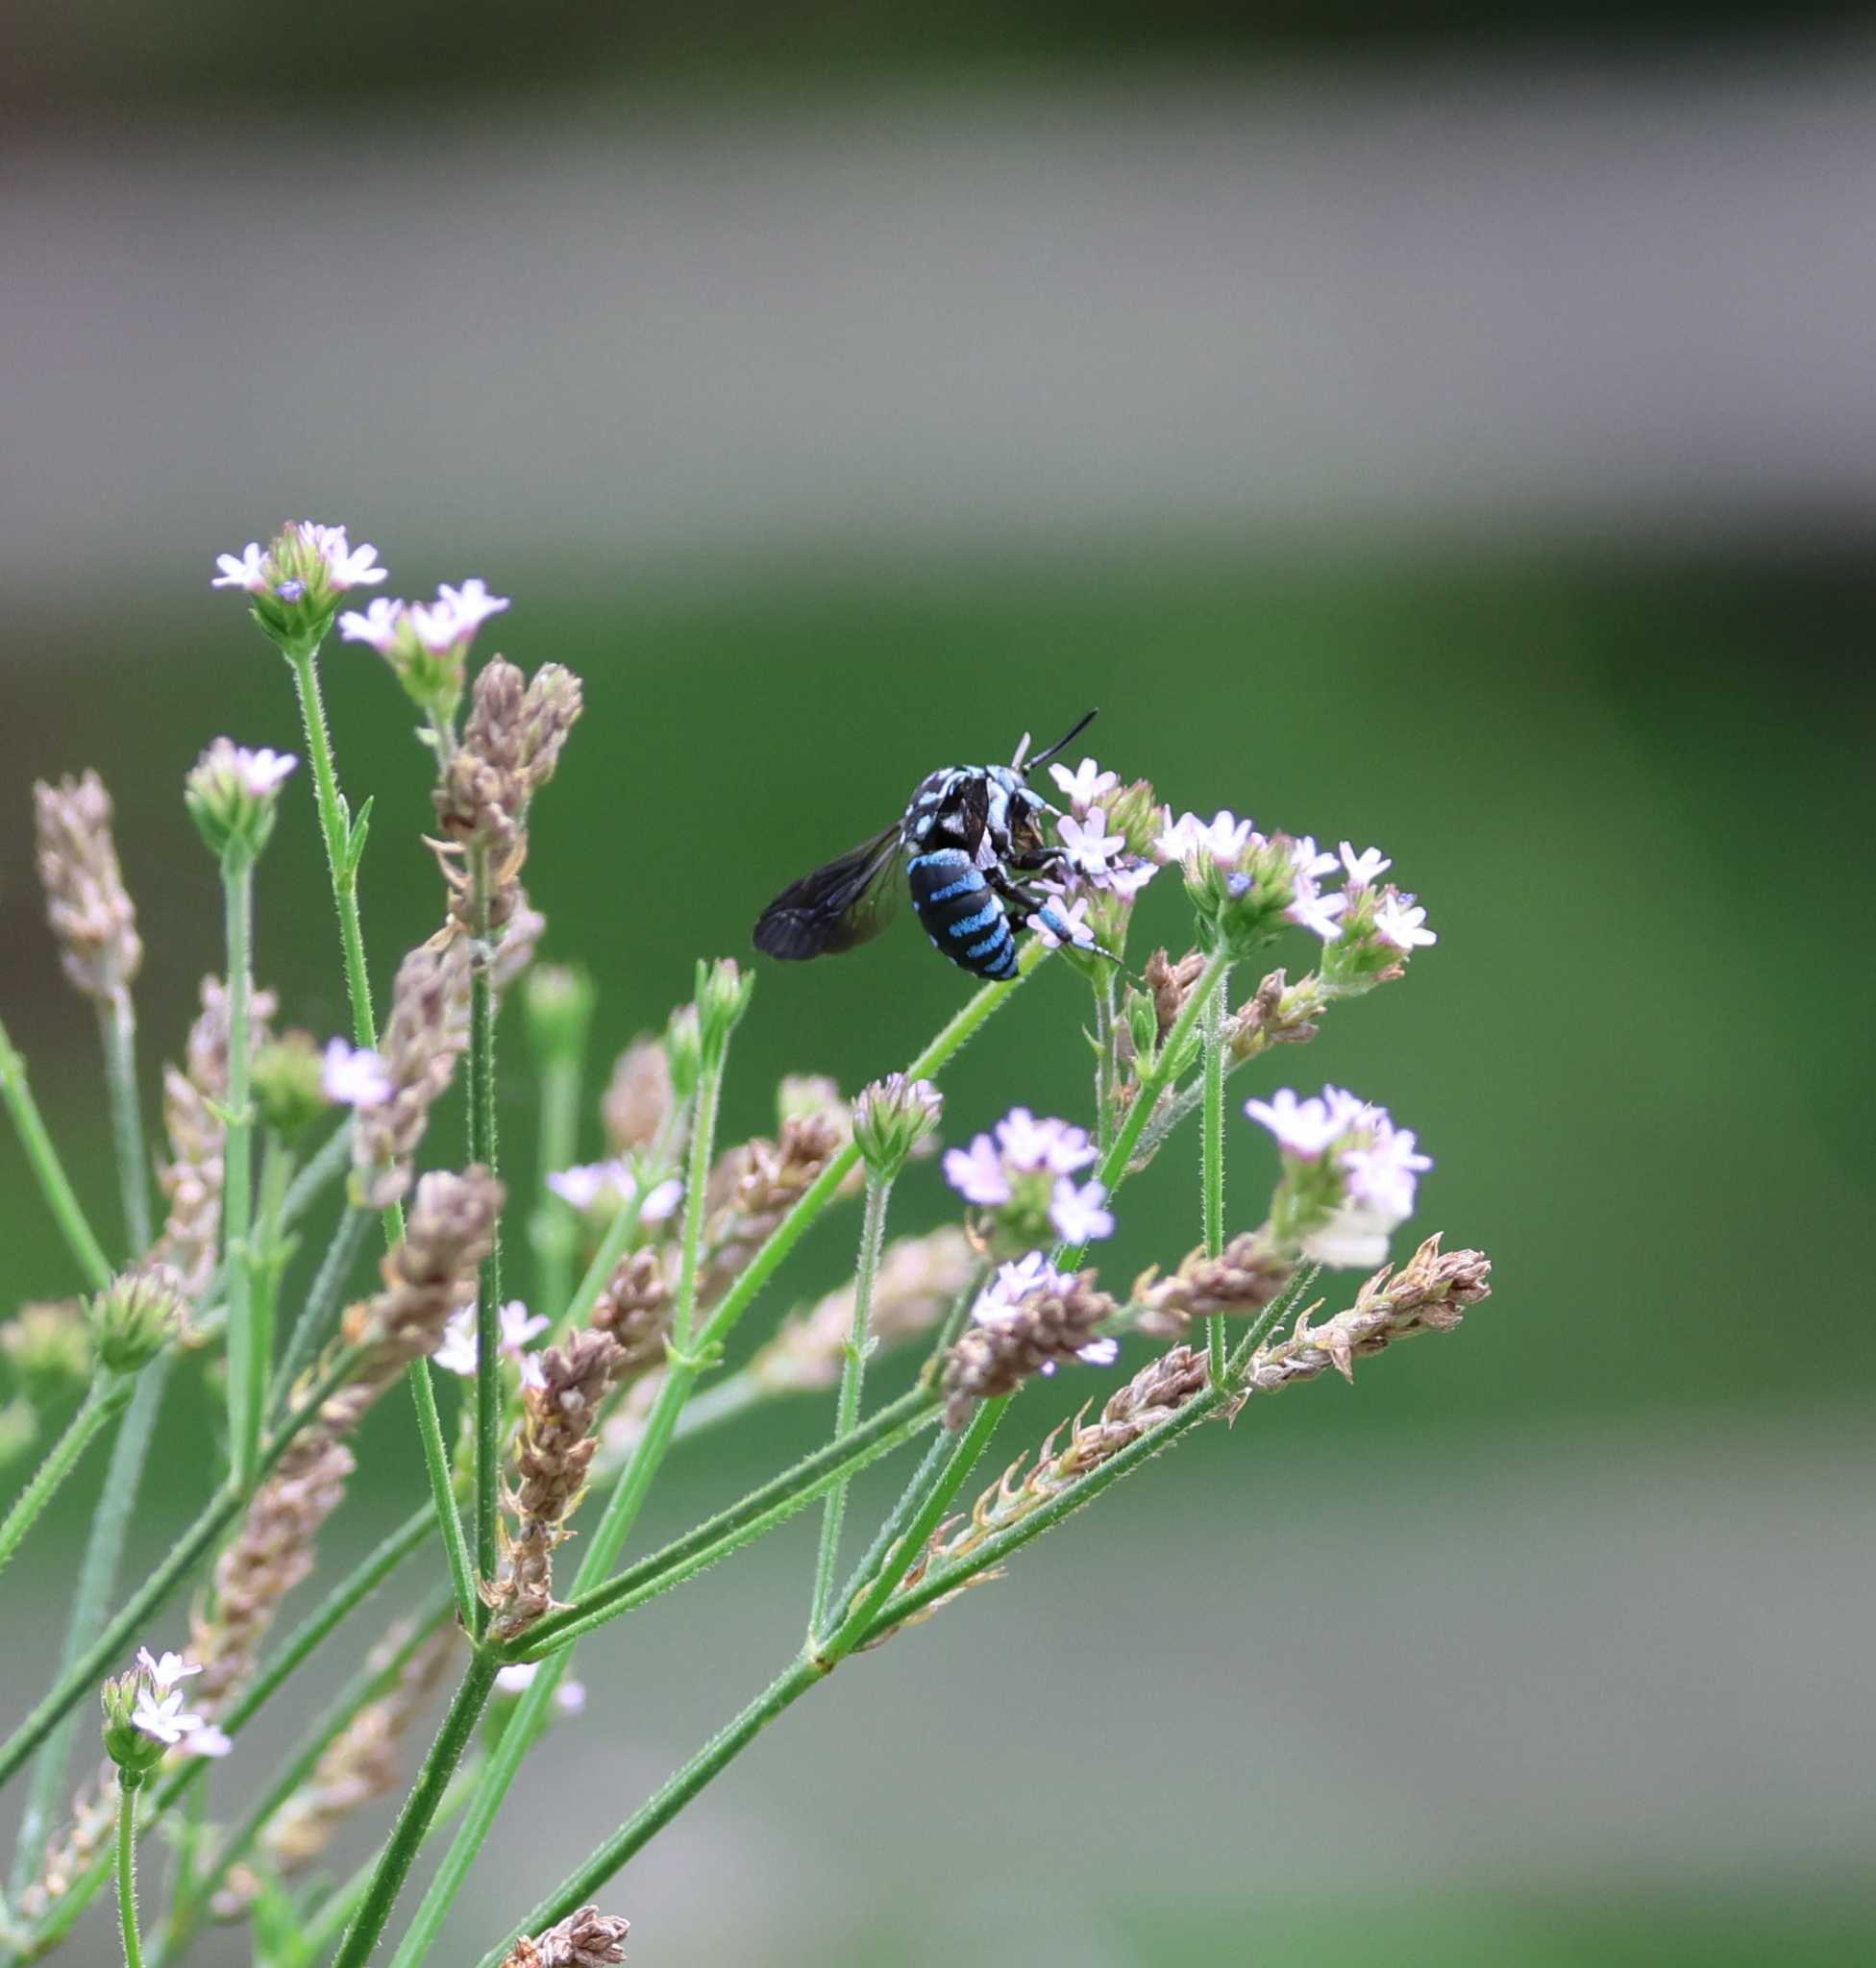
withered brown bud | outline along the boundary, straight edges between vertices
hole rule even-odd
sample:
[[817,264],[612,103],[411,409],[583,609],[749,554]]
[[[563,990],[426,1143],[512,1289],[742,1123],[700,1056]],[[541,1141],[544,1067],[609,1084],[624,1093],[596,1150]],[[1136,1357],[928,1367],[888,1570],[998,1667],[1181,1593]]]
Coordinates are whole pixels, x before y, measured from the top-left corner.
[[630,1923],[623,1918],[603,1916],[590,1905],[535,1937],[519,1940],[502,1968],[613,1968],[627,1960],[625,1946]]
[[1098,1341],[1098,1328],[1120,1311],[1114,1300],[1096,1287],[1096,1273],[1090,1270],[1068,1277],[1047,1272],[1042,1283],[1019,1293],[1006,1289],[1000,1279],[979,1302],[974,1320],[950,1349],[944,1371],[945,1425],[954,1430],[965,1426],[977,1401],[1012,1392],[1029,1377],[1075,1356]]
[[1261,1232],[1247,1232],[1233,1239],[1217,1259],[1206,1256],[1201,1245],[1189,1253],[1172,1275],[1161,1279],[1153,1267],[1137,1279],[1133,1292],[1139,1331],[1169,1337],[1183,1335],[1193,1319],[1219,1314],[1254,1315],[1278,1297],[1294,1274],[1295,1264],[1276,1255]]
[[1162,947],[1148,957],[1142,975],[1152,996],[1159,1039],[1163,1043],[1176,1021],[1188,996],[1204,971],[1205,959],[1197,949],[1191,949],[1175,961],[1170,959],[1168,951]]

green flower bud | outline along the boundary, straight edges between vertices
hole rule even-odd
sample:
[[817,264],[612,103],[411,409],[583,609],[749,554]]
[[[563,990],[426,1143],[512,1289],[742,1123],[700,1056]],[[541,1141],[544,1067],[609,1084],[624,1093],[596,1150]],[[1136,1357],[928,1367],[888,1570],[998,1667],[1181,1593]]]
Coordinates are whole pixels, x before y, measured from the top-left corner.
[[895,1179],[918,1145],[935,1132],[942,1115],[943,1099],[934,1085],[925,1080],[911,1080],[897,1072],[865,1088],[854,1103],[852,1112],[853,1139],[872,1176],[884,1182]]
[[702,1068],[701,1023],[697,1005],[685,1004],[674,1010],[668,1023],[664,1041],[674,1098],[687,1099],[696,1090]]
[[24,1381],[82,1384],[90,1377],[93,1349],[83,1305],[76,1300],[27,1304],[12,1321],[0,1326],[0,1345],[16,1375]]
[[136,1716],[153,1719],[162,1713],[160,1704],[166,1698],[159,1696],[145,1674],[136,1669],[106,1681],[100,1689],[103,1744],[107,1755],[117,1765],[128,1787],[137,1785],[162,1762],[170,1744],[137,1725]]
[[1106,826],[1109,833],[1123,835],[1127,855],[1135,857],[1150,857],[1162,827],[1162,811],[1152,785],[1144,779],[1132,782],[1110,796],[1105,803]]
[[268,750],[252,751],[223,737],[215,740],[185,778],[185,802],[206,843],[219,858],[236,854],[251,861],[263,849],[273,828],[280,788],[298,762],[293,754],[278,754]]
[[252,1070],[252,1092],[264,1121],[289,1143],[305,1133],[325,1113],[328,1102],[324,1092],[322,1059],[311,1035],[293,1029],[262,1046],[255,1056]]
[[726,958],[707,965],[700,959],[697,972],[696,1004],[703,1059],[712,1065],[720,1065],[727,1051],[730,1035],[746,1011],[753,986],[753,974],[744,974],[734,959]]
[[596,1002],[596,988],[590,974],[579,968],[557,965],[542,965],[529,972],[524,988],[524,1004],[530,1042],[537,1059],[543,1062],[577,1059],[584,1050]]
[[185,1315],[175,1273],[159,1265],[148,1269],[122,1273],[91,1302],[90,1316],[100,1364],[110,1371],[128,1375],[139,1371],[180,1330]]

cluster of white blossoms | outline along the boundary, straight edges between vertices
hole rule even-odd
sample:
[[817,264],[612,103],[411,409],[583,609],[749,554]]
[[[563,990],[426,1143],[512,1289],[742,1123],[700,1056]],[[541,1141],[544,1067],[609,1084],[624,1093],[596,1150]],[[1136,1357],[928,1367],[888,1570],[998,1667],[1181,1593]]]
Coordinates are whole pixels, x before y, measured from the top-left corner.
[[1336,1267],[1370,1267],[1386,1261],[1390,1234],[1413,1213],[1418,1176],[1433,1167],[1431,1159],[1418,1150],[1416,1133],[1396,1127],[1386,1110],[1332,1086],[1319,1095],[1301,1099],[1293,1090],[1280,1090],[1269,1100],[1249,1100],[1245,1112],[1274,1135],[1285,1160],[1285,1183],[1274,1216],[1293,1224],[1298,1249],[1312,1261]]
[[1115,1219],[1106,1208],[1107,1191],[1098,1179],[1077,1185],[1073,1177],[1098,1158],[1097,1148],[1085,1130],[1058,1119],[1038,1119],[1025,1107],[1015,1107],[995,1126],[994,1134],[975,1135],[968,1148],[947,1150],[943,1164],[947,1182],[968,1201],[1009,1217],[1013,1229],[1035,1232],[1046,1222],[1063,1242],[1076,1245],[1112,1235]]
[[[217,556],[218,575],[210,581],[213,588],[238,588],[254,594],[271,594],[285,602],[304,599],[304,579],[284,570],[283,544],[317,557],[324,569],[327,585],[335,594],[385,580],[388,570],[377,565],[377,548],[368,544],[352,547],[346,528],[305,521],[290,524],[267,549],[251,540],[238,556],[225,554]],[[283,588],[298,588],[298,593],[282,593]]]
[[1064,854],[1051,878],[1036,884],[1059,899],[1059,905],[1026,917],[1026,925],[1051,949],[1069,942],[1086,947],[1098,941],[1087,918],[1090,891],[1110,895],[1129,905],[1158,871],[1157,863],[1129,853],[1124,833],[1109,831],[1109,800],[1120,784],[1118,775],[1085,756],[1074,769],[1054,763],[1049,770],[1071,807],[1057,822],[1057,838]]
[[[452,1315],[445,1326],[442,1341],[430,1357],[439,1368],[465,1377],[473,1377],[478,1369],[478,1307],[474,1302]],[[526,1351],[531,1341],[548,1329],[551,1322],[546,1316],[531,1315],[525,1303],[513,1299],[499,1309],[499,1348],[502,1355],[522,1367],[525,1379],[532,1356]]]
[[185,1710],[180,1681],[203,1671],[170,1651],[153,1658],[147,1647],[140,1647],[136,1659],[140,1684],[130,1719],[134,1728],[156,1742],[182,1750],[185,1755],[217,1758],[227,1755],[233,1745],[227,1734],[199,1714]]
[[[1031,1251],[1018,1261],[1002,1263],[972,1310],[973,1322],[984,1326],[1010,1325],[1024,1318],[1029,1301],[1047,1293],[1067,1294],[1076,1286],[1075,1276],[1051,1267],[1041,1251]],[[1106,1366],[1115,1364],[1121,1351],[1117,1338],[1099,1337],[1075,1349],[1075,1358],[1089,1365]],[[1058,1362],[1048,1359],[1037,1369],[1046,1376],[1054,1374]]]
[[[578,1166],[547,1174],[546,1186],[556,1196],[582,1214],[602,1212],[611,1217],[627,1207],[639,1195],[640,1177],[629,1161],[622,1157],[596,1164]],[[684,1191],[681,1179],[671,1177],[653,1186],[644,1194],[638,1217],[642,1224],[668,1220],[681,1204]]]
[[482,580],[472,577],[459,587],[439,583],[436,599],[428,604],[384,597],[374,598],[363,612],[352,611],[339,615],[336,626],[341,639],[367,644],[388,659],[396,655],[407,636],[433,656],[460,655],[482,623],[510,606],[510,600],[491,594]]

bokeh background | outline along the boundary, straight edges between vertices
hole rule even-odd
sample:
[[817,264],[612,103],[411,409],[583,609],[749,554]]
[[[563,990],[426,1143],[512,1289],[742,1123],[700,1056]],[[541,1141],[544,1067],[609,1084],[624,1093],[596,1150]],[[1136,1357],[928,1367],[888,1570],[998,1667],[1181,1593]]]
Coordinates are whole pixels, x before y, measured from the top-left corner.
[[[1850,7],[1079,7],[322,8],[316,18],[109,4],[12,12],[0,72],[4,482],[0,482],[0,942],[5,1011],[100,1220],[114,1217],[87,1012],[61,987],[30,869],[28,781],[93,762],[108,775],[151,950],[139,998],[150,1084],[217,946],[216,890],[177,792],[208,737],[295,743],[285,670],[208,578],[213,554],[307,512],[377,542],[402,594],[475,572],[516,603],[483,646],[580,670],[590,708],[538,817],[530,878],[560,957],[602,980],[596,1076],[789,877],[886,821],[934,764],[996,756],[1099,703],[1098,755],[1185,804],[1388,849],[1442,935],[1411,973],[1236,1085],[1345,1083],[1390,1104],[1439,1158],[1419,1222],[1494,1254],[1497,1293],[1463,1329],[1208,1431],[966,1600],[800,1706],[614,1884],[638,1961],[854,1964],[1856,1962],[1876,1947],[1872,1826],[1867,770],[1876,457],[1876,51]],[[799,1636],[815,1532],[806,1520],[586,1648],[590,1710],[527,1774],[450,1932],[468,1959],[761,1684]],[[906,1059],[964,987],[906,927],[847,961],[762,975],[728,1104],[731,1133],[765,1128],[776,1076],[813,1068],[854,1087]],[[362,902],[380,981],[435,918],[422,756],[378,659],[335,647],[325,665],[344,780],[378,799]],[[946,1080],[958,1138],[1016,1101],[1078,1113],[1087,1075],[1074,980],[1048,972]],[[316,1031],[345,1023],[309,799],[299,783],[262,875],[260,972]],[[810,1402],[679,1456],[645,1536],[678,1528],[813,1441],[827,1416]],[[8,1715],[35,1692],[89,1502],[81,1481],[7,1578]],[[0,1141],[0,1234],[11,1301],[72,1287],[10,1137]],[[1197,1236],[1190,1141],[1125,1195],[1118,1276]],[[340,1561],[407,1510],[421,1479],[402,1413],[389,1412],[329,1550]],[[178,1386],[147,1505],[146,1551],[202,1500],[208,1402]],[[852,1224],[829,1223],[768,1299],[777,1316],[839,1275]],[[1271,1170],[1266,1141],[1233,1121],[1233,1214],[1253,1221]],[[530,1167],[528,1072],[508,1047],[503,1136]],[[902,1186],[902,1228],[945,1214],[935,1169]],[[219,1792],[287,1740],[289,1713],[245,1741]],[[1142,934],[1180,937],[1175,896],[1151,894]],[[95,1922],[71,1957],[116,1958]]]

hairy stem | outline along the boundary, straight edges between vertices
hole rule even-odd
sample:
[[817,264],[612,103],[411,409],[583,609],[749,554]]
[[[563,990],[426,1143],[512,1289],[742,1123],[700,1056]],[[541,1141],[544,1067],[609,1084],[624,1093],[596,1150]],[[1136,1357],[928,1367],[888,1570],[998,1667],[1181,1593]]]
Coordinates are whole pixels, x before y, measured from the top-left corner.
[[[845,1349],[834,1424],[834,1443],[839,1444],[856,1427],[862,1398],[872,1296],[880,1259],[892,1182],[874,1177],[868,1183],[855,1273],[852,1327]],[[811,1642],[821,1636],[833,1597],[841,1529],[849,1480],[842,1476],[827,1493],[807,1633]]]
[[[502,1257],[499,1220],[481,1267],[477,1310],[478,1349],[475,1387],[475,1549],[477,1580],[485,1587],[494,1584],[499,1564],[499,1483],[504,1397],[501,1374],[500,1333]],[[495,995],[492,981],[487,849],[471,850],[478,928],[471,972],[471,1012],[469,1158],[495,1174],[498,1168],[495,1100]],[[485,1630],[490,1611],[478,1592],[468,1612],[469,1631],[478,1636]]]
[[4,1568],[50,1500],[72,1472],[94,1436],[123,1408],[132,1389],[124,1377],[100,1366],[90,1382],[82,1402],[0,1524],[0,1571]]
[[494,1685],[500,1662],[492,1652],[479,1651],[470,1662],[436,1738],[371,1876],[371,1881],[334,1958],[332,1968],[361,1968],[371,1956],[457,1766],[468,1745]]
[[547,1175],[568,1168],[577,1160],[583,1057],[580,1047],[557,1051],[542,1061],[538,1149],[539,1180],[529,1225],[535,1265],[535,1293],[533,1309],[553,1317],[568,1303],[573,1284],[572,1267],[578,1238],[578,1212],[547,1187]]
[[23,1060],[0,1021],[0,1096],[4,1098],[29,1164],[68,1249],[92,1289],[101,1291],[111,1282],[111,1267],[78,1201],[31,1091]]
[[232,847],[222,867],[227,946],[226,982],[229,1028],[223,1200],[223,1267],[227,1295],[227,1405],[230,1458],[234,1488],[244,1492],[253,1487],[262,1426],[267,1358],[257,1321],[253,1250],[251,1244],[253,1112],[251,1096],[250,1006],[252,987],[252,914],[254,862],[245,848]]
[[[1229,976],[1228,967],[1206,998],[1203,1014],[1203,1124],[1201,1132],[1201,1212],[1204,1245],[1208,1257],[1217,1258],[1223,1249],[1223,1107],[1222,1020]],[[1207,1316],[1208,1363],[1214,1387],[1223,1384],[1226,1360],[1225,1318],[1222,1313]]]
[[1115,1124],[1114,1102],[1116,998],[1113,967],[1103,964],[1093,985],[1096,1013],[1096,1041],[1097,1062],[1095,1092],[1098,1149],[1104,1155],[1112,1143]]
[[121,1931],[127,1968],[143,1968],[136,1894],[135,1864],[135,1833],[136,1784],[127,1772],[121,1773],[116,1843],[116,1870]]
[[432,1494],[432,1510],[442,1535],[453,1595],[466,1632],[474,1633],[486,1611],[480,1597],[456,1496],[454,1478],[441,1426],[431,1365],[426,1359],[413,1362],[407,1376],[416,1409],[420,1440]]
[[128,991],[119,991],[98,1013],[127,1245],[132,1257],[148,1250],[152,1238],[150,1172],[136,1076],[135,1011]]

